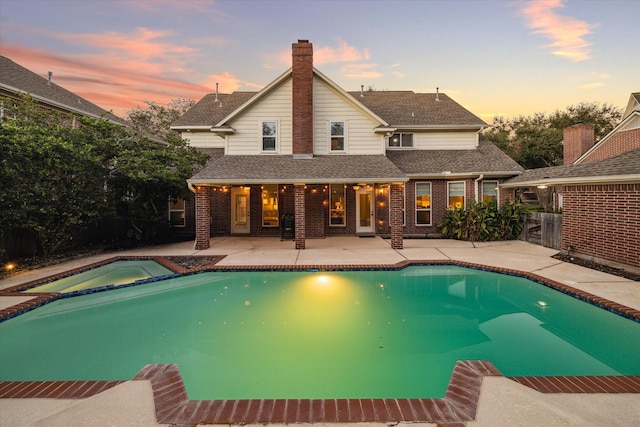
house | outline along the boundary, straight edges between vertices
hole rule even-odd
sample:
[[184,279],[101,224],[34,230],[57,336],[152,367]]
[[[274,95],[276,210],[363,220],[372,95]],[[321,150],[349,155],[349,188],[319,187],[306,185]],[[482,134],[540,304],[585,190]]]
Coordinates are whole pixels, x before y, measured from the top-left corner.
[[[76,115],[97,118],[102,118],[121,125],[126,124],[123,120],[102,108],[54,83],[52,79],[53,73],[49,72],[47,78],[41,76],[5,57],[0,55],[0,96],[19,101],[24,94],[28,94],[42,107]],[[1,107],[2,115],[9,114],[10,106]]]
[[575,256],[623,268],[640,270],[640,171],[640,93],[632,93],[621,122],[608,134],[594,145],[594,125],[580,123],[565,129],[563,138],[564,166],[530,170],[501,184],[501,188],[550,188],[555,194],[555,207],[562,209],[562,250]]
[[292,44],[292,67],[259,91],[208,94],[171,126],[193,145],[210,153],[211,159],[205,167],[188,180],[188,186],[195,194],[195,249],[208,248],[211,235],[281,236],[282,216],[290,213],[296,249],[304,249],[306,239],[333,235],[390,236],[392,248],[402,248],[404,236],[427,237],[437,232],[436,225],[449,208],[464,207],[471,200],[495,199],[503,204],[513,191],[502,193],[498,184],[522,172],[521,167],[479,133],[487,124],[443,93],[415,93],[411,91],[363,91],[347,92],[313,66],[313,46],[306,39]]

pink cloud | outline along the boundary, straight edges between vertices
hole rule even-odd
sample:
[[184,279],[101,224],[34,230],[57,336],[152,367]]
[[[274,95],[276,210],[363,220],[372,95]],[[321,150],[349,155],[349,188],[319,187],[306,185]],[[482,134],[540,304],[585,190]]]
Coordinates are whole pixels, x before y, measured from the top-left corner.
[[132,60],[102,55],[77,55],[52,53],[19,46],[2,44],[3,54],[17,63],[46,78],[47,71],[52,71],[54,82],[107,110],[112,110],[115,114],[123,116],[127,110],[138,105],[142,105],[145,100],[151,100],[161,104],[167,103],[172,99],[180,97],[199,99],[205,94],[211,92],[211,88],[204,85],[189,83],[178,79],[166,77],[162,74],[156,72],[155,67],[145,67],[144,61],[137,64]]
[[341,68],[341,72],[345,77],[353,79],[374,79],[382,77],[384,74],[379,72],[374,69],[378,64],[346,64]]
[[589,48],[592,44],[584,39],[595,26],[583,21],[567,16],[557,14],[553,9],[562,8],[564,0],[531,0],[521,11],[527,21],[527,26],[532,29],[534,34],[539,34],[544,36],[552,41],[544,47],[551,48],[553,54],[570,60],[575,62],[587,60],[591,57]]
[[[355,62],[363,60],[368,60],[370,56],[368,49],[359,50],[343,41],[341,41],[337,47],[323,46],[314,46],[313,51],[313,58],[314,66],[322,65],[332,63],[338,63]],[[291,67],[291,49],[280,51],[275,56],[279,63],[287,67]],[[275,68],[271,63],[263,66],[266,68]],[[272,55],[267,55],[267,63],[274,56]]]

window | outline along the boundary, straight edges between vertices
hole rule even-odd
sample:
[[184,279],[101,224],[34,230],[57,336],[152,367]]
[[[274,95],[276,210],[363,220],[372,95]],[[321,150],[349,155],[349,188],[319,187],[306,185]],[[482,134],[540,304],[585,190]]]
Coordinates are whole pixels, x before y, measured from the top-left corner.
[[330,151],[345,151],[345,121],[330,121]]
[[346,226],[345,217],[345,185],[341,184],[331,184],[330,187],[330,211],[329,209],[330,220],[329,222],[330,226]]
[[413,134],[409,133],[397,133],[388,138],[388,147],[395,148],[413,148]]
[[448,182],[448,209],[465,209],[465,186],[464,182]]
[[171,227],[185,227],[186,223],[185,218],[185,200],[181,198],[171,199],[170,197],[169,202],[169,222]]
[[431,225],[431,183],[416,183],[416,225]]
[[276,227],[279,225],[278,204],[278,188],[277,184],[268,184],[262,186],[262,223],[263,227]]
[[486,204],[492,200],[498,203],[498,181],[482,181],[482,202]]
[[275,152],[276,150],[277,129],[277,125],[276,121],[262,121],[262,151],[271,152]]

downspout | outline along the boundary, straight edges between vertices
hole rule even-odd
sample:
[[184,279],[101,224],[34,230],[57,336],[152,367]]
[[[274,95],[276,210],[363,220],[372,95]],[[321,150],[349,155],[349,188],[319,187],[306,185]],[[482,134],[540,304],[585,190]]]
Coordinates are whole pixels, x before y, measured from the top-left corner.
[[475,200],[478,204],[479,200],[479,181],[483,179],[484,175],[485,174],[480,174],[480,175],[475,181],[474,187],[475,195]]

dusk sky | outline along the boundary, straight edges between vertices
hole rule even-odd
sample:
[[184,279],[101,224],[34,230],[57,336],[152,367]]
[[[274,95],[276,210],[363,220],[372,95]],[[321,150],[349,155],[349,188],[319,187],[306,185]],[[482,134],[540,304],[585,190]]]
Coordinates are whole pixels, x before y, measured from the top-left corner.
[[314,46],[314,66],[346,90],[359,90],[361,85],[379,90],[412,90],[416,92],[435,92],[437,87],[490,124],[495,115],[511,117],[539,112],[549,113],[585,101],[625,106],[630,93],[640,91],[640,0],[436,1],[266,1],[48,0],[0,0],[0,54],[45,77],[52,70],[54,82],[121,116],[128,110],[148,100],[163,104],[179,96],[198,100],[218,86],[221,94],[241,90],[258,91],[290,67],[291,43],[307,38]]

